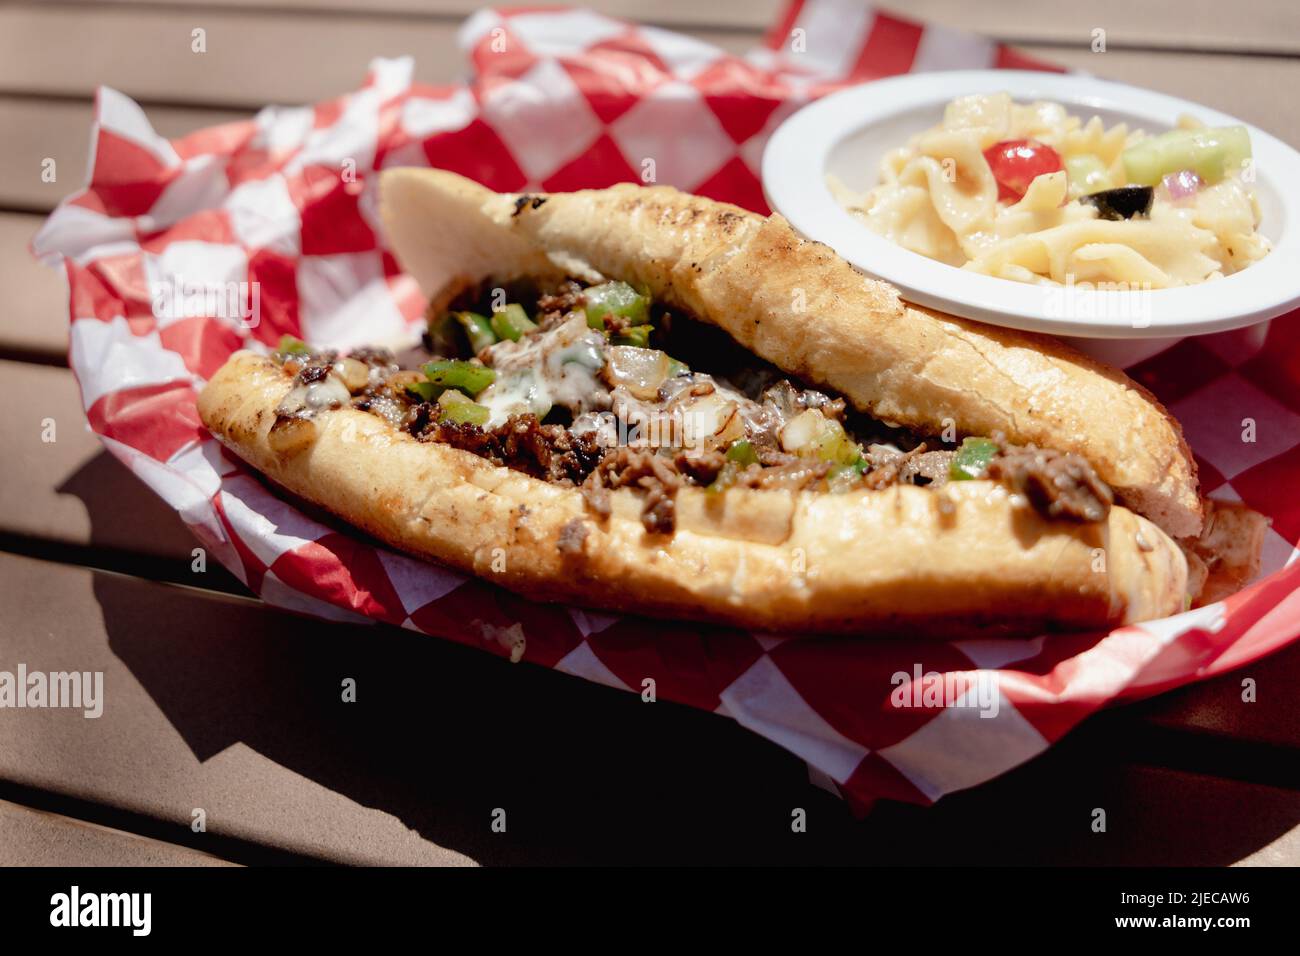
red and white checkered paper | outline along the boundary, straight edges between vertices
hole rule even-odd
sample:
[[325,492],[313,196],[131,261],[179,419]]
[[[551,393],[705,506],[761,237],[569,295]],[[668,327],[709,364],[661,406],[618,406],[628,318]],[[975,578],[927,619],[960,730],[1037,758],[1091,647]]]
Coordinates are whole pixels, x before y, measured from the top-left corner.
[[[766,212],[757,176],[761,150],[773,128],[803,103],[837,87],[914,69],[1042,66],[982,38],[880,15],[857,3],[806,0],[791,4],[761,49],[742,60],[689,37],[574,10],[481,12],[465,23],[460,38],[475,71],[467,84],[437,87],[412,84],[410,59],[375,60],[361,90],[311,107],[265,109],[252,120],[205,129],[171,142],[155,133],[139,106],[111,88],[99,91],[88,187],[53,213],[34,243],[37,254],[64,267],[70,288],[70,357],[91,426],[109,449],[177,510],[210,552],[268,603],[325,618],[384,622],[509,654],[505,631],[526,637],[525,660],[633,692],[650,676],[663,697],[729,716],[807,760],[814,782],[833,787],[860,809],[881,796],[922,803],[993,778],[1043,751],[1085,717],[1113,701],[1144,696],[1241,666],[1293,640],[1300,631],[1300,564],[1291,563],[1300,533],[1300,500],[1291,492],[1300,473],[1300,323],[1294,315],[1239,333],[1189,340],[1131,371],[1182,419],[1207,490],[1272,515],[1263,579],[1224,602],[1175,617],[1106,633],[950,642],[774,636],[529,603],[490,584],[374,546],[345,528],[323,525],[278,496],[206,434],[195,410],[196,391],[237,347],[273,345],[286,332],[327,348],[416,336],[423,301],[384,246],[375,214],[375,171],[402,164],[454,169],[499,190],[565,190],[639,179],[643,159],[654,158],[657,180]],[[891,706],[892,674],[922,672],[994,680],[1001,694],[996,718],[971,708],[901,709]],[[157,293],[196,285],[221,291],[256,282],[257,324],[251,323]],[[1241,441],[1246,418],[1255,421],[1255,442]]]

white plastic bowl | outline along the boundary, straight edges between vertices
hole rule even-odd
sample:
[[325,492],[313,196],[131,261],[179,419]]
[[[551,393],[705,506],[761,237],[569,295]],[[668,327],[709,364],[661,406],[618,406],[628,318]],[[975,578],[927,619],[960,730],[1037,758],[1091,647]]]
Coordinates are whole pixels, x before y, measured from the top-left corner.
[[[949,313],[998,325],[1062,336],[1107,361],[1126,366],[1162,350],[1184,337],[1237,328],[1264,321],[1300,306],[1300,154],[1274,137],[1231,116],[1177,98],[1087,76],[1025,71],[984,70],[913,74],[850,88],[813,103],[788,118],[771,137],[763,158],[762,179],[769,204],[805,236],[824,242],[864,272],[896,285],[908,300]],[[876,235],[838,205],[825,182],[831,172],[857,192],[877,185],[880,157],[941,120],[945,104],[962,95],[1007,91],[1019,102],[1042,99],[1058,102],[1084,119],[1098,114],[1108,126],[1121,121],[1155,134],[1172,127],[1186,113],[1211,126],[1245,125],[1250,131],[1263,233],[1275,247],[1264,259],[1224,279],[1181,288],[1141,291],[1096,290],[1025,284],[969,272],[921,256]]]

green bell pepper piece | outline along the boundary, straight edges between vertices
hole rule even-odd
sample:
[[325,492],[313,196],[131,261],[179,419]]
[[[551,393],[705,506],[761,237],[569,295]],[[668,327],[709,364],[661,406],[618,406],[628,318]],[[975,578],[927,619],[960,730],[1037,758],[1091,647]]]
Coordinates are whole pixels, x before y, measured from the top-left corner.
[[492,327],[491,320],[483,315],[469,311],[461,311],[452,313],[455,320],[461,325],[468,339],[472,353],[476,354],[483,349],[496,343],[498,338]]
[[649,297],[641,294],[625,282],[614,281],[600,284],[584,290],[585,310],[589,327],[599,330],[605,329],[605,315],[615,315],[628,319],[634,327],[649,322]]
[[989,464],[999,451],[998,444],[989,439],[969,437],[963,440],[950,463],[949,472],[949,480],[959,480],[980,479],[986,475]]
[[869,464],[860,454],[853,462],[834,464],[827,473],[826,478],[827,483],[833,486],[842,478],[852,482],[869,470]]
[[453,313],[444,313],[440,315],[429,317],[427,321],[427,331],[429,343],[434,354],[445,355],[457,355],[463,348],[463,342],[459,330],[459,325]]
[[456,360],[445,360],[427,363],[422,369],[432,385],[457,389],[471,396],[477,395],[495,381],[496,374],[493,369],[466,361]]
[[310,351],[307,345],[301,340],[293,336],[285,334],[281,338],[277,350],[282,353],[295,354],[309,354]]
[[406,391],[419,397],[421,400],[429,402],[436,401],[443,392],[446,391],[446,386],[438,385],[428,381],[409,383],[405,387]]
[[744,466],[758,463],[759,459],[752,443],[748,440],[740,439],[732,443],[725,455],[728,461]]
[[488,422],[490,415],[490,410],[485,406],[467,400],[442,405],[438,421],[483,426]]
[[517,342],[526,333],[536,329],[537,325],[529,319],[523,307],[516,303],[510,303],[501,309],[494,312],[490,321],[491,328],[498,338]]

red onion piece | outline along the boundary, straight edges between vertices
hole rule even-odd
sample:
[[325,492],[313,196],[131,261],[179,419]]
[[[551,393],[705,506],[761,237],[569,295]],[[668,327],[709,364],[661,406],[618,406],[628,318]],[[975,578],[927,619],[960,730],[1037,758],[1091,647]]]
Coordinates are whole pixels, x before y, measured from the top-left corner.
[[1195,195],[1203,184],[1201,178],[1193,170],[1182,170],[1175,173],[1170,173],[1163,177],[1162,184],[1172,200],[1178,201]]

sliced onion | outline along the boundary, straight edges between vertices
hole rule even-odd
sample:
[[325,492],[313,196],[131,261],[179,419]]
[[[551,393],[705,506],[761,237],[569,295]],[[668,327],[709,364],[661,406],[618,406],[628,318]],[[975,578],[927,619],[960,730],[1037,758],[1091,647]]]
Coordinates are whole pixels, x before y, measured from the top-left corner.
[[745,423],[738,404],[733,402],[730,405],[730,413],[720,428],[716,431],[714,436],[717,442],[724,446],[745,437]]
[[641,399],[655,399],[659,386],[668,378],[669,358],[664,351],[631,346],[615,346],[608,350],[607,376],[612,386],[624,386],[635,397]]

